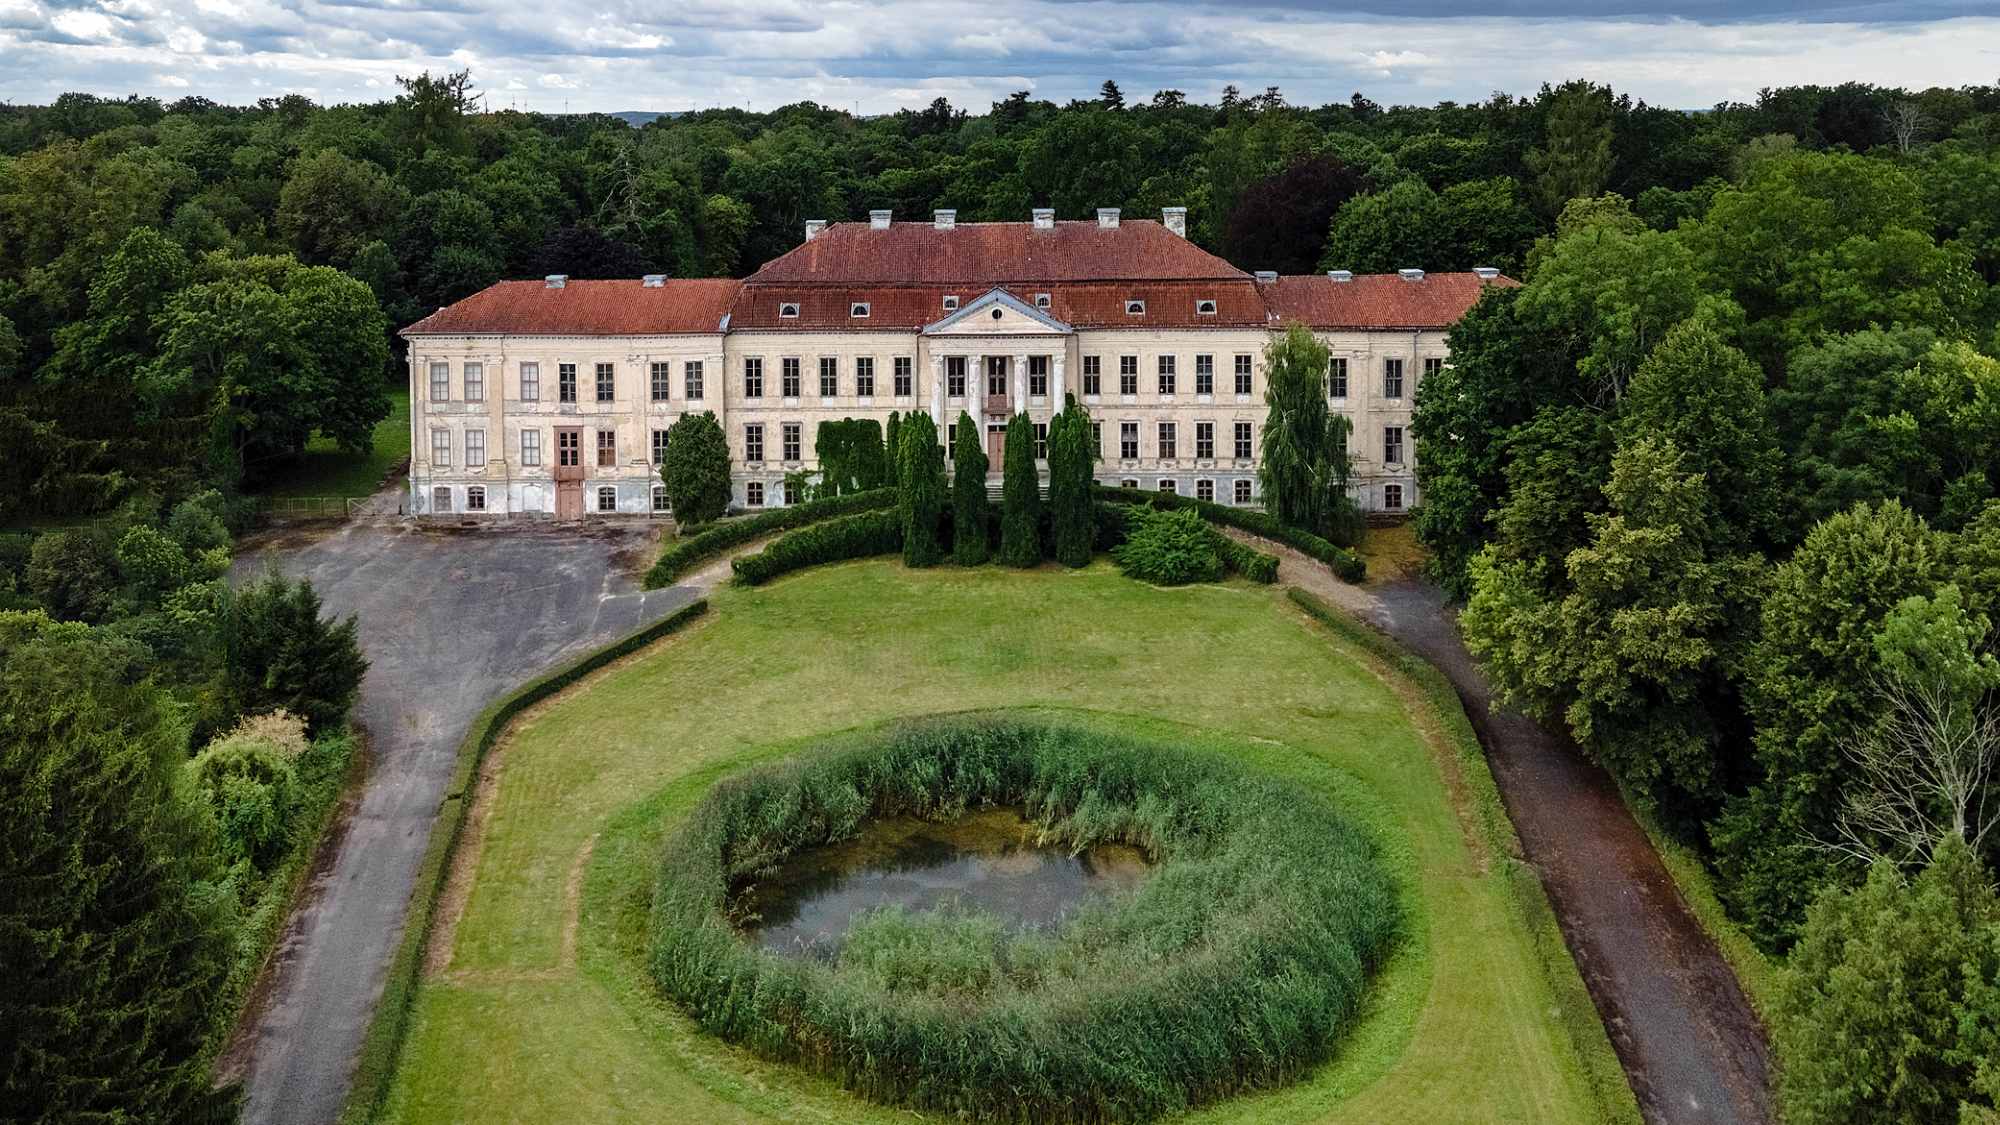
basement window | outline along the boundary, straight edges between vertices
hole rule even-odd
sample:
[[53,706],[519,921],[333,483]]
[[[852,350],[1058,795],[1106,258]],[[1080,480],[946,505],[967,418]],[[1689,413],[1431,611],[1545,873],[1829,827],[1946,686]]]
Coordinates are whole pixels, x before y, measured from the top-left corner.
[[1214,316],[1217,311],[1216,302],[1212,299],[1198,299],[1195,304],[1195,311],[1197,315]]
[[870,314],[870,305],[866,302],[853,302],[850,307],[850,314],[851,318],[861,319],[868,318]]
[[1143,316],[1146,310],[1144,301],[1136,299],[1127,299],[1124,304],[1125,314],[1133,316]]
[[959,298],[955,295],[945,295],[942,299],[942,309],[947,312],[956,311],[959,307]]
[[779,318],[792,319],[798,318],[800,314],[800,305],[795,302],[781,302],[778,307]]

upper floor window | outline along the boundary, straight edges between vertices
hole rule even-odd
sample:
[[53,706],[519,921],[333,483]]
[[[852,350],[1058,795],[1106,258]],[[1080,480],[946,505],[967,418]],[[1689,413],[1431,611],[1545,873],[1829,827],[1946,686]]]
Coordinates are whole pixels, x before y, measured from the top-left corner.
[[1136,460],[1139,456],[1139,439],[1138,432],[1139,428],[1137,422],[1120,422],[1120,458],[1126,460]]
[[1046,397],[1049,392],[1049,357],[1045,355],[1030,355],[1028,359],[1028,372],[1029,394],[1035,397]]
[[819,362],[819,393],[821,397],[834,397],[838,395],[838,361],[836,357],[820,357]]
[[871,357],[857,357],[855,361],[856,395],[863,397],[872,397],[875,392],[875,360]]
[[794,319],[800,316],[800,305],[796,302],[780,302],[778,306],[778,317],[786,319]]
[[1387,426],[1383,432],[1383,462],[1388,465],[1401,465],[1404,459],[1404,428],[1399,426]]
[[483,362],[467,362],[464,366],[464,380],[465,400],[469,402],[479,402],[484,400]]
[[1165,396],[1176,394],[1176,357],[1171,355],[1162,355],[1157,358],[1158,372],[1158,394]]
[[533,402],[539,400],[539,364],[534,362],[523,362],[520,366],[520,401]]
[[704,361],[687,361],[684,365],[684,394],[687,399],[698,400],[705,398]]
[[1328,389],[1329,397],[1335,399],[1346,399],[1349,393],[1348,374],[1348,361],[1346,357],[1335,356],[1329,359],[1328,380]]
[[764,373],[763,360],[757,356],[744,359],[744,394],[746,398],[759,398],[763,397],[764,381]]
[[850,304],[850,314],[851,318],[859,319],[868,318],[870,314],[870,304],[867,302],[855,302]]
[[577,402],[577,378],[576,363],[562,363],[558,365],[559,387],[559,403],[573,404]]
[[656,361],[649,364],[650,400],[656,402],[664,402],[669,400],[671,378],[669,362]]
[[1440,372],[1444,362],[1443,357],[1424,357],[1422,365],[1422,377],[1426,379]]
[[597,459],[596,463],[598,467],[616,467],[616,430],[605,429],[597,431],[596,439],[597,445]]
[[1195,458],[1206,460],[1213,459],[1215,455],[1214,422],[1202,421],[1195,423]]
[[1137,377],[1138,357],[1135,355],[1119,356],[1119,394],[1131,396],[1137,394]]
[[1051,294],[1044,292],[1034,294],[1034,304],[1037,309],[1048,309],[1051,305]]
[[781,425],[781,456],[783,461],[796,462],[802,460],[802,423],[788,422]]
[[465,434],[465,468],[480,468],[486,464],[485,431],[480,429],[468,429]]
[[762,462],[764,458],[764,426],[760,423],[753,423],[745,426],[744,455],[746,462]]
[[1141,316],[1145,314],[1146,308],[1145,301],[1138,299],[1127,299],[1124,303],[1124,309],[1127,316]]
[[432,450],[431,455],[431,466],[438,468],[448,468],[451,464],[451,437],[449,429],[434,429],[431,433]]
[[1157,431],[1158,453],[1159,459],[1172,460],[1178,458],[1177,439],[1177,425],[1172,422],[1159,422]]
[[1389,357],[1384,360],[1383,383],[1383,397],[1390,399],[1401,399],[1404,391],[1404,361],[1397,357]]
[[1234,394],[1247,395],[1253,393],[1253,356],[1249,354],[1237,354],[1234,358]]
[[781,358],[781,398],[798,398],[801,394],[801,360],[796,357]]
[[449,400],[449,364],[441,362],[434,362],[429,365],[430,393],[431,401],[441,402]]
[[601,403],[612,402],[615,398],[615,384],[614,365],[610,363],[597,363],[595,367],[595,400]]
[[651,463],[655,465],[664,465],[668,444],[669,431],[664,429],[652,429],[650,436]]
[[1236,460],[1247,460],[1253,456],[1253,423],[1246,421],[1234,422],[1233,445],[1233,455]]
[[913,393],[913,358],[900,356],[892,359],[893,377],[893,394],[898,397],[911,397]]
[[1210,355],[1196,355],[1195,360],[1195,392],[1199,395],[1212,395],[1214,391],[1214,357]]
[[1082,393],[1087,396],[1101,396],[1101,357],[1091,355],[1082,357]]
[[1217,306],[1215,300],[1203,298],[1195,301],[1195,311],[1197,316],[1211,316],[1216,314]]
[[522,465],[528,467],[538,467],[541,463],[541,430],[534,428],[522,429],[520,434],[521,460]]
[[944,295],[942,299],[942,309],[947,312],[956,311],[959,307],[959,297],[956,295]]
[[962,398],[966,393],[966,358],[961,356],[951,356],[945,358],[946,384],[946,392],[948,396]]

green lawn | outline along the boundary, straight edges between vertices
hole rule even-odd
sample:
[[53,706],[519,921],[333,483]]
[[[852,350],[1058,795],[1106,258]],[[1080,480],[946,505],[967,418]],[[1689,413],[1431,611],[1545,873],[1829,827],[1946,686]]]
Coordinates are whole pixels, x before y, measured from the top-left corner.
[[389,415],[375,426],[371,453],[359,455],[341,451],[334,442],[321,435],[314,435],[301,459],[274,471],[256,492],[270,498],[314,497],[359,498],[374,494],[393,467],[410,456],[410,406],[407,388],[394,388],[389,393],[391,407]]
[[[821,733],[922,713],[1005,707],[1061,708],[1069,718],[1157,736],[1183,734],[1327,792],[1378,835],[1410,905],[1410,936],[1375,985],[1368,1011],[1334,1060],[1297,1085],[1195,1113],[1198,1122],[1586,1122],[1599,1119],[1576,1048],[1564,1034],[1532,937],[1476,830],[1455,814],[1438,762],[1389,687],[1326,630],[1309,622],[1274,588],[1236,584],[1161,591],[1128,581],[1102,562],[1084,571],[908,570],[891,561],[825,567],[755,590],[722,590],[705,622],[602,674],[534,715],[502,748],[500,782],[448,963],[420,986],[404,1056],[383,1116],[397,1122],[814,1122],[915,1120],[698,1035],[645,981],[643,921],[659,834],[719,776]],[[566,934],[571,874],[589,846],[579,923]]]

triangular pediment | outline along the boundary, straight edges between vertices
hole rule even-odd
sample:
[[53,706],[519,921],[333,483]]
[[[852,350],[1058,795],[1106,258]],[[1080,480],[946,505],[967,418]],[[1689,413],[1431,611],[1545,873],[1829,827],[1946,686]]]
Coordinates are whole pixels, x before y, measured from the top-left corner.
[[924,328],[924,335],[939,336],[1044,335],[1073,333],[1070,325],[1023,301],[1002,289],[994,288],[965,304],[961,308]]

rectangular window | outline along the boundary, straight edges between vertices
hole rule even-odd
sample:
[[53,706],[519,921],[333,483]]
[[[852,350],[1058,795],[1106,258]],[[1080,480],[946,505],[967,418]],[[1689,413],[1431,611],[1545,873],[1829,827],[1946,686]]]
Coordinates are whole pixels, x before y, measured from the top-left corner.
[[1239,421],[1234,424],[1234,448],[1233,455],[1235,459],[1246,460],[1252,457],[1253,436],[1252,423],[1245,421]]
[[1422,378],[1426,379],[1440,372],[1444,361],[1442,357],[1424,357],[1422,368]]
[[464,366],[464,396],[466,402],[480,402],[484,400],[483,362],[467,362]]
[[946,447],[945,457],[947,461],[951,461],[955,458],[957,427],[953,425],[943,427]]
[[796,462],[802,460],[802,423],[789,422],[781,424],[781,460],[788,462]]
[[1247,479],[1239,479],[1233,482],[1233,492],[1234,502],[1239,505],[1245,505],[1252,502],[1252,483]]
[[1400,511],[1403,507],[1403,488],[1401,484],[1395,483],[1384,484],[1383,497],[1383,506],[1386,511]]
[[746,462],[762,462],[764,458],[764,426],[760,423],[746,424],[744,442],[745,458]]
[[534,362],[523,362],[520,367],[520,400],[526,402],[534,402],[539,400],[539,364]]
[[1049,357],[1045,355],[1031,355],[1028,361],[1028,372],[1029,394],[1034,397],[1047,397],[1049,390]]
[[820,357],[819,362],[819,395],[824,398],[838,396],[838,361],[836,357]]
[[687,361],[684,365],[684,396],[691,400],[702,400],[705,396],[705,374],[703,361]]
[[432,504],[432,512],[437,513],[448,513],[452,511],[452,489],[447,486],[433,487]]
[[612,402],[615,398],[615,369],[612,363],[597,363],[595,367],[595,400],[600,403]]
[[1199,395],[1212,395],[1214,391],[1214,357],[1210,355],[1196,355],[1195,360],[1195,392]]
[[1206,479],[1201,479],[1196,481],[1196,498],[1202,501],[1213,502],[1215,498],[1214,481]]
[[1169,396],[1176,393],[1176,357],[1171,355],[1158,356],[1158,393],[1163,396]]
[[470,512],[484,511],[486,507],[485,487],[476,485],[467,487],[466,502],[466,509]]
[[436,402],[449,401],[449,363],[434,362],[429,365],[430,381],[430,400]]
[[465,432],[465,468],[482,468],[486,464],[485,441],[485,430],[470,429]]
[[616,430],[603,429],[597,431],[596,437],[597,449],[597,459],[596,463],[598,467],[616,467]]
[[1249,354],[1237,354],[1234,358],[1234,394],[1247,395],[1253,393],[1253,356]]
[[1349,396],[1348,373],[1348,361],[1346,357],[1335,356],[1329,359],[1328,378],[1328,394],[1331,399],[1345,399]]
[[1101,396],[1101,356],[1082,356],[1082,393],[1087,396]]
[[953,356],[945,359],[947,397],[963,398],[966,393],[966,358]]
[[653,511],[663,513],[670,511],[670,506],[667,493],[664,486],[659,484],[654,484],[651,488],[651,506]]
[[431,432],[432,445],[431,462],[433,468],[449,468],[451,464],[451,439],[449,430],[435,429]]
[[760,482],[753,481],[746,484],[745,489],[746,507],[761,507],[764,503],[764,485]]
[[577,402],[577,372],[575,363],[562,363],[558,365],[559,379],[559,403],[572,404]]
[[654,402],[664,402],[670,400],[670,363],[661,361],[651,362],[649,367],[650,385],[650,400]]
[[538,467],[541,463],[541,431],[537,429],[523,429],[520,436],[521,462],[523,466]]
[[913,361],[911,357],[894,357],[892,361],[893,394],[897,397],[906,398],[913,396]]
[[1119,356],[1119,394],[1133,396],[1137,395],[1137,380],[1138,356]]
[[1139,426],[1137,422],[1120,422],[1120,454],[1122,460],[1136,460],[1139,456]]
[[1157,429],[1158,451],[1159,458],[1165,460],[1172,460],[1177,458],[1177,427],[1174,422],[1160,422]]
[[798,357],[781,358],[781,397],[793,399],[800,397],[802,384],[801,361]]
[[763,359],[752,357],[744,360],[744,394],[746,398],[763,398],[764,380]]
[[1214,458],[1214,422],[1195,422],[1195,455],[1197,459],[1209,460]]
[[1163,478],[1157,482],[1157,488],[1159,492],[1171,494],[1178,494],[1177,482],[1169,478]]
[[1384,362],[1383,383],[1383,397],[1391,399],[1399,399],[1403,397],[1403,387],[1404,361],[1397,357],[1387,357]]
[[1039,422],[1033,424],[1034,438],[1034,457],[1038,460],[1047,460],[1049,455],[1048,444],[1048,434],[1049,428],[1047,423]]
[[870,357],[858,357],[855,361],[856,396],[872,398],[875,393],[874,359]]
[[664,464],[668,443],[669,430],[655,429],[651,431],[651,463],[657,466]]
[[1091,420],[1092,436],[1092,449],[1093,459],[1102,456],[1103,441],[1102,439],[1103,425],[1101,421]]
[[602,486],[597,491],[597,510],[601,513],[615,513],[617,496],[616,488],[612,486]]
[[1399,465],[1403,463],[1404,447],[1404,428],[1399,426],[1387,426],[1383,432],[1383,462],[1388,465]]
[[580,467],[580,433],[575,430],[559,430],[557,434],[558,440],[558,466],[563,467]]
[[800,491],[797,483],[788,477],[782,484],[783,502],[785,506],[794,506],[800,502]]

